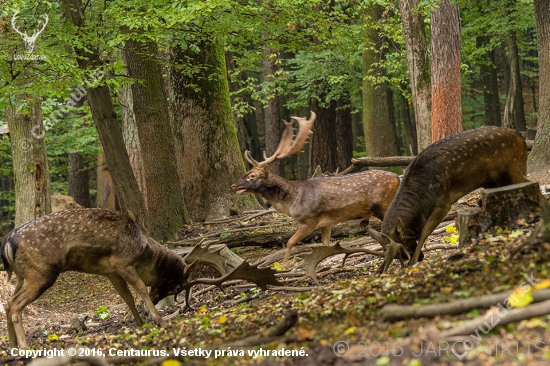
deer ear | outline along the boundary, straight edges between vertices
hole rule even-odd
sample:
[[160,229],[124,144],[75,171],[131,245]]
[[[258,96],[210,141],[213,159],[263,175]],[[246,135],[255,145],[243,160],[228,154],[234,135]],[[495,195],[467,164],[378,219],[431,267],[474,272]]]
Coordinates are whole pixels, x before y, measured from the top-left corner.
[[371,237],[374,239],[384,247],[391,243],[391,240],[387,235],[377,231],[369,227],[367,229]]

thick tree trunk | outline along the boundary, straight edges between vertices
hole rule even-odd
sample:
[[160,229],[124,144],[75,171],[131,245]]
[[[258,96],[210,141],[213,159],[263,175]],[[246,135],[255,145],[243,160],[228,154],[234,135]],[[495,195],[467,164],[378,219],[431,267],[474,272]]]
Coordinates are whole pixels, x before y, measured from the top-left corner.
[[[313,126],[313,133],[310,138],[309,153],[309,163],[308,176],[311,177],[318,165],[322,172],[335,172],[338,168],[338,161],[335,119],[336,121],[336,104],[333,100],[328,107],[320,107],[316,100],[312,100],[311,109],[315,112],[317,116]],[[309,116],[304,116],[308,118]]]
[[[237,181],[245,173],[244,164],[240,153],[230,105],[229,92],[223,48],[222,44],[212,43],[200,43],[201,53],[174,47],[172,51],[172,66],[170,70],[170,96],[178,160],[178,169],[182,183],[182,188],[190,216],[194,221],[203,221],[240,212],[245,209],[259,208],[253,195],[236,195],[231,188],[231,184]],[[192,59],[195,65],[201,65],[201,73],[193,75],[182,73],[177,66],[188,62],[188,57]]]
[[23,114],[18,110],[17,106],[9,105],[6,111],[6,117],[10,131],[15,187],[15,227],[41,216],[51,213],[51,202],[50,181],[45,142],[41,106],[40,101],[30,101],[28,114]]
[[[393,156],[397,155],[397,151],[396,128],[393,116],[393,106],[392,95],[387,82],[376,85],[366,77],[371,76],[377,77],[382,76],[383,70],[377,67],[371,72],[374,63],[385,57],[384,54],[377,54],[374,49],[380,50],[382,41],[377,30],[369,26],[366,33],[367,40],[365,41],[374,46],[367,46],[363,52],[363,92],[362,96],[363,112],[363,121],[365,137],[366,151],[368,156]],[[380,18],[381,8],[377,5],[372,5],[368,11],[368,16],[373,23]]]
[[350,107],[344,107],[345,103],[341,97],[336,103],[335,132],[336,136],[338,169],[341,171],[350,165],[353,154],[354,137],[352,129],[352,119]]
[[[147,193],[144,174],[143,160],[141,154],[141,149],[134,112],[133,99],[132,91],[130,86],[123,86],[121,92],[122,120],[122,129],[123,137],[134,175],[136,179],[140,190],[145,198],[147,197]],[[144,202],[147,206],[147,201]]]
[[[115,110],[109,89],[105,84],[95,87],[87,88],[88,98],[93,118],[102,144],[118,200],[122,210],[137,222],[144,230],[149,231],[150,227],[148,215],[145,205],[144,200],[132,171],[122,135],[122,131]],[[64,13],[66,18],[76,27],[83,25],[85,19],[81,0],[63,0]],[[80,68],[85,69],[99,67],[102,63],[97,53],[91,53],[83,48],[75,48],[75,52],[78,56],[77,61]],[[91,45],[88,49],[94,49]]]
[[537,31],[537,41],[539,65],[539,108],[537,126],[537,132],[533,148],[528,158],[528,168],[529,172],[546,168],[550,165],[550,0],[534,0],[536,25]]
[[510,64],[510,75],[506,102],[503,120],[503,126],[516,129],[519,131],[526,131],[526,123],[523,102],[522,85],[520,71],[520,61],[515,34],[510,34],[507,39]]
[[[270,93],[267,105],[264,112],[265,118],[265,138],[266,152],[267,156],[271,156],[274,153],[278,146],[281,133],[281,128],[280,99],[279,95]],[[267,48],[263,50],[263,64],[264,82],[274,83],[276,79],[277,66],[275,62],[277,55],[276,51]],[[280,168],[281,162],[277,160],[269,165],[269,170],[280,176]]]
[[421,12],[414,8],[419,4],[419,0],[399,0],[404,35],[411,88],[416,128],[418,150],[422,150],[432,142],[431,115],[431,81],[428,45],[426,38],[424,20]]
[[152,41],[142,42],[131,40],[127,40],[125,45],[124,56],[127,66],[129,77],[135,80],[131,87],[133,98],[134,113],[141,149],[145,182],[147,189],[146,201],[151,225],[151,234],[158,240],[168,240],[173,238],[187,220],[187,214],[178,176],[173,132],[170,123],[169,108],[160,66],[155,60],[158,55],[157,45]]
[[68,195],[74,198],[75,202],[84,207],[91,207],[90,197],[88,168],[85,163],[83,154],[78,153],[68,153],[69,164],[68,185]]
[[442,0],[438,7],[434,9],[431,16],[432,74],[432,142],[461,131],[462,127],[460,57],[461,42],[459,10],[458,3],[451,0]]

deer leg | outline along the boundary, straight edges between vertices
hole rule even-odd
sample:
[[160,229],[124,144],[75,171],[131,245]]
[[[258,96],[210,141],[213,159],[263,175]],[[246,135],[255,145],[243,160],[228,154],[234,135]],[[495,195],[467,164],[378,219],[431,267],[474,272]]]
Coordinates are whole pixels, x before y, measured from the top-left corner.
[[107,276],[110,281],[113,285],[117,292],[122,298],[125,302],[133,315],[138,326],[142,327],[143,322],[135,305],[135,301],[133,296],[128,287],[128,285],[124,278],[120,276],[115,274],[110,274],[112,275]]
[[149,296],[146,285],[145,285],[133,266],[126,266],[122,269],[119,267],[117,272],[121,277],[137,291],[142,298],[151,315],[155,321],[161,326],[164,322],[162,318],[157,309],[156,309]]
[[417,262],[421,252],[423,246],[428,237],[442,221],[450,210],[450,205],[444,205],[446,206],[434,209],[428,218],[423,228],[418,242],[414,252],[413,256],[409,262],[409,266],[413,265]]
[[326,227],[321,227],[322,237],[322,242],[324,246],[329,246],[330,244],[331,230],[331,226],[324,226]]
[[[11,316],[8,315],[8,311],[6,311],[6,315],[8,334],[9,342],[12,347],[17,347],[17,343],[18,344],[14,326],[12,321]],[[20,291],[22,287],[24,282],[22,278],[18,276],[17,279],[17,283],[14,291],[12,295],[12,298]]]
[[28,272],[25,277],[32,278],[32,281],[26,280],[18,275],[18,282],[13,296],[8,300],[6,308],[7,322],[10,346],[14,347],[23,348],[29,348],[26,339],[25,330],[23,326],[21,313],[26,306],[38,298],[50,287],[54,284],[59,274],[45,275],[41,273],[32,273],[32,277]]
[[286,250],[282,265],[285,267],[288,265],[288,262],[293,246],[313,231],[316,227],[316,223],[307,223],[300,226],[295,234],[291,237],[287,243]]

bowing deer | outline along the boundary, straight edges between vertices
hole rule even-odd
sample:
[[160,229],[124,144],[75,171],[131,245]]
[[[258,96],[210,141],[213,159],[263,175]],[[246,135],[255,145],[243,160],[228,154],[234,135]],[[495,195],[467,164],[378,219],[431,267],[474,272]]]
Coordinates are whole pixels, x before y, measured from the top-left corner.
[[401,261],[404,255],[410,258],[409,266],[423,259],[422,248],[425,241],[450,210],[452,204],[466,194],[480,187],[491,188],[525,182],[527,151],[526,145],[521,135],[512,129],[488,126],[458,133],[437,141],[422,151],[410,164],[407,168],[398,191],[384,218],[380,233],[369,228],[369,232],[386,250],[384,262],[377,272],[382,273],[386,271],[393,260],[398,256]]
[[301,152],[312,132],[312,128],[316,115],[312,111],[310,119],[293,117],[300,127],[295,138],[292,123],[285,122],[285,127],[278,147],[272,155],[259,162],[252,158],[249,151],[244,152],[244,157],[253,167],[236,183],[231,186],[237,194],[246,193],[259,194],[271,204],[277,211],[288,215],[295,219],[298,225],[298,230],[287,242],[283,265],[287,264],[293,246],[317,228],[321,228],[323,245],[329,245],[332,225],[349,220],[362,219],[365,223],[373,215],[382,220],[399,186],[399,179],[396,174],[379,170],[375,170],[335,177],[322,177],[301,181],[290,181],[270,172],[267,166],[272,162]]
[[[160,324],[164,321],[154,305],[163,298],[169,295],[176,295],[183,290],[187,279],[187,267],[180,257],[145,234],[132,219],[121,213],[102,209],[76,209],[62,211],[35,219],[10,231],[0,246],[0,255],[10,280],[13,271],[17,276],[17,283],[14,293],[7,303],[7,327],[11,347],[27,348],[27,343],[21,317],[23,309],[39,297],[53,285],[60,273],[67,271],[75,271],[102,275],[108,278],[118,293],[127,304],[139,326],[143,324],[128,286],[128,283],[138,292],[155,321]],[[146,285],[151,287],[149,294]]]

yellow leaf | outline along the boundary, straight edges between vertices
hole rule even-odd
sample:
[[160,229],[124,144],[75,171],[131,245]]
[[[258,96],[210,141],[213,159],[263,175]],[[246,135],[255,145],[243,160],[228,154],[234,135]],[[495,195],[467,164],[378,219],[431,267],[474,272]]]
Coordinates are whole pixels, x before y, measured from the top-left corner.
[[179,366],[182,364],[179,361],[175,360],[166,360],[161,363],[161,366]]
[[529,329],[533,329],[539,327],[545,329],[548,325],[548,323],[544,321],[540,318],[532,318],[534,319],[525,320],[519,323],[518,329],[526,328]]
[[355,325],[354,327],[351,327],[347,329],[344,333],[345,335],[349,335],[354,333],[356,329]]
[[199,310],[200,313],[205,313],[209,311],[205,308],[202,308],[202,306]]
[[533,287],[534,290],[538,290],[543,289],[550,288],[550,279],[545,279],[535,284]]
[[318,342],[323,346],[327,346],[329,344],[328,340],[324,339],[322,339]]
[[516,287],[513,292],[508,298],[510,306],[515,308],[524,307],[528,305],[533,302],[532,291],[531,287]]
[[60,340],[59,339],[59,338],[57,334],[51,333],[49,334],[48,335],[48,340],[52,342]]
[[226,323],[227,319],[227,316],[225,314],[221,315],[218,319],[218,323],[220,324],[222,324]]
[[445,230],[448,233],[457,234],[458,232],[455,226],[454,225],[450,225],[446,227]]

